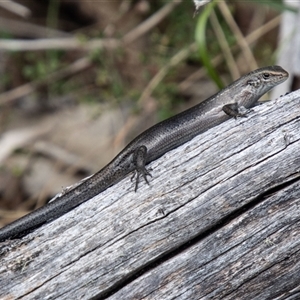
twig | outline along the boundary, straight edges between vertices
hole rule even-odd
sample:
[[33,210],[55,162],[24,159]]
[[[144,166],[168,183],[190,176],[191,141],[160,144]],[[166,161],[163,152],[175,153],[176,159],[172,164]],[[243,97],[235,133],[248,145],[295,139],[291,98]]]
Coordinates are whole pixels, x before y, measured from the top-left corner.
[[[163,79],[171,68],[177,65],[185,59],[186,59],[191,52],[197,50],[197,44],[193,43],[188,47],[180,51],[170,59],[169,63],[162,68],[151,80],[147,86],[144,90],[138,101],[138,105],[142,107],[144,106],[144,102],[149,98],[153,91],[157,86]],[[114,145],[119,145],[123,141],[125,136],[127,132],[131,130],[131,128],[135,127],[138,121],[138,117],[132,117],[127,120],[122,129],[114,139]],[[153,113],[153,109],[150,109],[150,112]]]
[[[159,83],[167,73],[171,67],[173,67],[183,60],[188,56],[190,52],[195,51],[197,48],[195,44],[191,44],[187,49],[183,49],[171,58],[170,62],[159,71],[151,80],[147,86],[144,90],[139,100],[139,103],[143,102],[146,98],[150,96],[153,91]],[[279,24],[280,20],[280,15],[271,20],[263,26],[257,29],[251,33],[244,39],[247,44],[252,44],[259,38],[271,30]],[[193,76],[198,79],[200,73],[202,77],[207,73],[203,70],[199,70],[194,74],[199,74],[197,75],[192,75],[184,81],[179,85],[180,90],[185,90],[191,85],[187,83],[193,80]],[[224,55],[217,55],[212,61],[213,65],[216,66],[224,60]],[[236,46],[231,47],[231,51],[235,51],[238,49],[238,45],[234,45]]]
[[0,40],[0,50],[15,51],[35,51],[55,49],[74,50],[89,50],[96,49],[109,48],[107,49],[115,48],[121,45],[121,41],[116,39],[97,39],[85,42],[80,41],[78,38],[70,37],[72,38],[58,38],[48,39],[28,40],[24,40],[20,39],[16,40]]
[[160,70],[151,80],[147,86],[144,90],[138,101],[140,105],[151,95],[153,91],[166,75],[170,69],[171,68],[177,65],[181,62],[188,57],[188,56],[192,51],[196,51],[197,47],[197,43],[193,43],[188,47],[180,51],[170,59],[169,63],[167,64],[162,68]]
[[0,27],[2,31],[5,31],[13,34],[17,36],[20,36],[34,38],[56,37],[69,37],[72,35],[71,34],[61,31],[33,24],[27,22],[19,21],[7,18],[0,17]]
[[2,1],[0,2],[0,6],[9,11],[13,13],[22,17],[27,18],[31,15],[31,11],[26,7],[18,3],[14,2],[10,0],[5,0],[7,1]]
[[221,48],[222,48],[224,57],[228,68],[230,72],[233,79],[238,79],[241,75],[238,68],[235,60],[233,57],[232,52],[228,43],[225,35],[218,20],[214,10],[213,10],[210,16],[210,19],[212,23],[212,27],[216,35]]
[[106,39],[96,39],[84,42],[75,37],[65,38],[46,39],[32,40],[0,40],[0,50],[15,51],[34,51],[54,49],[75,50],[89,50],[106,48],[107,49],[113,49],[118,47],[123,44],[129,44],[148,32],[160,22],[178,5],[183,1],[181,0],[174,0],[167,4],[154,14],[143,22],[138,26],[123,36],[122,40],[110,38]]
[[90,171],[91,170],[91,166],[86,164],[81,161],[79,156],[69,152],[65,149],[58,146],[53,143],[45,141],[38,141],[32,145],[32,147],[35,153],[40,153],[47,156],[48,156],[55,161],[63,162],[64,166],[72,166],[72,168],[77,169],[86,170]]
[[92,65],[91,61],[87,58],[81,58],[76,61],[67,67],[63,69],[56,72],[52,73],[45,78],[37,81],[25,84],[9,91],[5,92],[0,95],[0,106],[8,104],[17,99],[25,96],[31,93],[38,87],[45,84],[50,81],[56,81],[72,75],[90,67]]
[[[279,25],[281,18],[281,16],[277,16],[265,24],[248,35],[247,35],[245,39],[248,44],[252,44],[257,41],[260,37],[264,35]],[[206,75],[206,71],[202,67],[201,69],[195,72],[179,84],[178,88],[183,92],[189,88],[195,81]],[[220,54],[218,55],[212,59],[212,64],[214,67],[221,63],[224,59],[224,55]],[[235,46],[231,47],[232,51],[236,51],[238,49],[238,45],[233,45]]]
[[[152,16],[136,28],[127,33],[122,40],[112,39],[100,39],[94,40],[84,43],[75,38],[44,39],[30,41],[26,40],[0,40],[0,50],[11,50],[22,51],[29,50],[33,51],[35,50],[58,49],[84,49],[89,50],[93,49],[108,48],[112,49],[121,46],[123,41],[126,43],[132,42],[142,36],[140,34],[145,34],[160,21],[175,7],[183,0],[173,0],[173,2],[167,4],[155,14],[155,17]],[[51,80],[58,80],[71,75],[72,71],[76,73],[91,66],[91,61],[87,58],[81,58],[65,69],[61,70],[49,75],[48,77],[40,81],[32,82],[18,87],[12,90],[5,92],[0,95],[0,106],[6,104],[10,103],[18,98],[23,97],[31,93],[39,86]]]
[[237,39],[237,42],[241,49],[245,59],[248,63],[250,68],[252,69],[256,69],[259,67],[258,66],[250,48],[246,40],[232,16],[232,15],[229,10],[227,4],[223,1],[219,1],[218,4],[219,8],[228,24]]
[[[118,48],[123,43],[129,43],[137,39],[150,30],[177,6],[183,0],[174,0],[166,5],[155,14],[124,36],[122,40],[112,39],[100,39],[94,40],[84,43],[75,38],[47,39],[42,39],[34,41],[22,40],[4,40],[0,41],[0,50],[13,50],[22,51],[29,50],[33,51],[35,50],[58,49],[89,49],[87,50],[103,48]],[[49,75],[47,78],[38,81],[25,84],[14,89],[1,94],[0,97],[0,105],[11,103],[12,101],[25,96],[31,93],[39,86],[51,80],[58,80],[89,67],[91,66],[90,60],[86,58],[83,58],[78,60],[67,68]]]
[[[161,9],[156,13],[149,18],[139,26],[126,35],[125,35],[123,39],[124,43],[130,43],[134,40],[146,33],[153,27],[158,23],[164,19],[174,8],[182,2],[182,0],[174,0],[167,4]],[[144,90],[138,101],[138,105],[142,107],[144,100],[149,98],[152,92],[159,83],[165,76],[170,68],[176,65],[184,59],[185,59],[190,52],[190,47],[196,47],[195,43],[186,49],[184,49],[175,55],[166,66],[161,69],[152,79]],[[116,146],[120,144],[123,141],[126,134],[128,132],[137,124],[138,118],[134,117],[130,117],[124,125],[123,128],[115,138],[113,144]]]
[[252,44],[253,43],[259,38],[270,31],[276,27],[280,24],[281,16],[282,15],[279,15],[268,22],[248,35],[247,35],[245,39],[248,44]]
[[175,7],[179,5],[182,1],[183,0],[173,0],[173,1],[167,4],[155,13],[145,21],[125,35],[122,40],[125,44],[129,44],[138,38],[145,34],[151,29],[164,19],[168,14],[172,12]]

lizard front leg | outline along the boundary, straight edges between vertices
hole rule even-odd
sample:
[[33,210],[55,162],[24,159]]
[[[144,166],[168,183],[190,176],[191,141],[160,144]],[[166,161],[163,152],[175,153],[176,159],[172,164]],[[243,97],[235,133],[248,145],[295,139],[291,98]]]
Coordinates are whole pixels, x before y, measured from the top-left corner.
[[248,109],[243,106],[242,106],[237,103],[230,103],[232,104],[228,104],[224,105],[222,109],[226,114],[235,118],[240,117],[247,117],[247,114],[253,110],[249,109]]
[[138,188],[138,186],[140,179],[140,175],[142,175],[146,183],[149,185],[149,183],[147,177],[148,176],[152,176],[146,168],[145,166],[146,162],[147,154],[147,147],[145,146],[141,146],[135,150],[133,156],[133,163],[135,167],[135,170],[133,175],[131,179],[132,181],[134,178],[136,174],[137,178],[136,176],[135,192],[136,192]]

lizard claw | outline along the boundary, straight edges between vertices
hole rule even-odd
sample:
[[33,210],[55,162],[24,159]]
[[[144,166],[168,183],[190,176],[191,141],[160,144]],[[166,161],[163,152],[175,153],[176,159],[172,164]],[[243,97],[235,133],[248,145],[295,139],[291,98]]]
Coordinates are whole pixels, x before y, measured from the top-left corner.
[[147,177],[148,176],[152,177],[152,176],[146,168],[145,166],[147,153],[147,149],[145,146],[141,146],[135,150],[134,154],[133,159],[135,166],[135,171],[131,179],[132,181],[137,174],[135,188],[135,192],[137,191],[139,182],[140,180],[140,176],[142,175],[146,183],[149,185],[149,183]]
[[145,167],[143,168],[139,168],[135,170],[131,178],[131,180],[132,182],[136,175],[135,192],[136,192],[138,188],[138,185],[140,181],[140,178],[141,174],[147,184],[150,185],[148,180],[147,177],[148,176],[152,177],[151,173],[149,173],[149,172]]

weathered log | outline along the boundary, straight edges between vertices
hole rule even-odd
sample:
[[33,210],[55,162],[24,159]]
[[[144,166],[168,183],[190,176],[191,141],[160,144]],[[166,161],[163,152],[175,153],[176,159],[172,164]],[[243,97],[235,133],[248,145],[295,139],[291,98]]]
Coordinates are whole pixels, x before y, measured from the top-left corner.
[[258,107],[246,118],[228,121],[212,129],[170,152],[151,164],[153,178],[148,186],[142,183],[136,194],[129,175],[119,183],[56,220],[39,228],[22,239],[0,243],[0,299],[175,299],[300,299],[300,91],[298,91]]

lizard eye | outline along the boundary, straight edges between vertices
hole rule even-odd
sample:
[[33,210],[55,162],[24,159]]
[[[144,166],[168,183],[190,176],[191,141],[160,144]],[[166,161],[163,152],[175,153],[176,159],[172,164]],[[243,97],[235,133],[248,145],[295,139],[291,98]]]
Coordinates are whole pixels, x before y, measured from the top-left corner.
[[265,79],[269,79],[270,78],[270,74],[268,73],[263,73],[263,78]]

